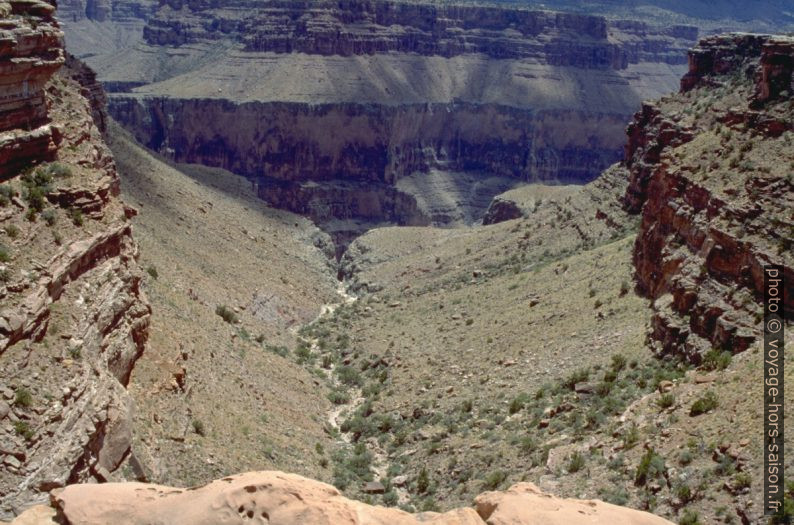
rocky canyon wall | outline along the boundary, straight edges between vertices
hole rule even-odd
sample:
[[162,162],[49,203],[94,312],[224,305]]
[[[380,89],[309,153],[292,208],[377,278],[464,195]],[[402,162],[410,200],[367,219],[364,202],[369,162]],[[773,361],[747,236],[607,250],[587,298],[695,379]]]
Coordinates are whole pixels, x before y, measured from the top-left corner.
[[683,26],[653,27],[641,22],[608,22],[603,17],[503,7],[414,4],[394,2],[232,2],[223,4],[173,1],[163,3],[142,31],[146,43],[116,64],[99,63],[100,77],[116,91],[109,99],[110,113],[147,146],[175,160],[222,167],[252,179],[267,202],[323,221],[406,224],[445,224],[453,214],[432,212],[436,205],[397,185],[403,178],[436,171],[503,178],[517,184],[528,181],[585,183],[620,158],[624,125],[643,98],[657,96],[677,86],[688,47],[694,43],[697,29]]
[[639,290],[653,300],[652,340],[660,352],[679,355],[697,363],[711,350],[742,352],[760,336],[765,265],[782,264],[786,282],[786,308],[790,314],[794,305],[794,272],[792,252],[794,233],[790,210],[794,209],[794,115],[792,111],[794,40],[786,37],[738,34],[704,39],[690,54],[690,70],[681,82],[681,94],[644,105],[630,126],[625,165],[630,177],[624,203],[628,211],[642,214],[642,223],[633,254]]
[[2,7],[0,23],[0,182],[29,162],[47,158],[53,156],[60,138],[58,128],[50,123],[43,86],[65,61],[62,43],[63,35],[54,19],[55,8],[46,2],[23,1],[6,2]]
[[131,421],[133,406],[125,387],[147,339],[150,308],[140,287],[142,277],[129,219],[136,212],[119,201],[119,181],[111,154],[101,137],[101,88],[84,69],[67,67],[57,71],[64,61],[58,26],[52,17],[54,6],[37,0],[0,2],[4,59],[3,91],[9,95],[2,104],[2,181],[0,185],[0,441],[0,516],[12,516],[33,501],[46,501],[50,489],[76,481],[109,479],[127,457],[132,436]]

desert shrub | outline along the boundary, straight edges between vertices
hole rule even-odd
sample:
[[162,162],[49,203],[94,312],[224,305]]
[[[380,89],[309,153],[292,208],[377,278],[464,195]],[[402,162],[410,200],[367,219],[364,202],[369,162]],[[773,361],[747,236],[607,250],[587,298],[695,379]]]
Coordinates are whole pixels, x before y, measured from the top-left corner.
[[193,430],[197,435],[201,436],[205,436],[205,431],[206,433],[205,427],[202,421],[195,418],[192,422],[192,426]]
[[157,280],[159,275],[157,270],[155,266],[153,265],[149,265],[146,269],[146,271],[150,277],[151,277],[156,280]]
[[45,209],[41,214],[42,218],[43,218],[48,226],[52,226],[56,223],[57,219],[57,215],[54,209]]
[[589,377],[589,369],[584,368],[575,371],[568,376],[563,382],[563,386],[571,390],[573,390],[576,384],[586,381]]
[[529,395],[522,393],[514,398],[510,403],[508,408],[508,412],[512,415],[522,410],[526,405],[529,401]]
[[583,455],[579,452],[574,452],[569,458],[566,469],[569,473],[574,473],[580,471],[585,465],[585,459]]
[[737,474],[734,478],[733,484],[735,488],[739,490],[751,487],[752,483],[752,476],[747,472],[742,472]]
[[537,445],[534,439],[530,436],[524,436],[519,439],[518,446],[522,454],[527,455],[531,453],[536,449]]
[[350,366],[345,365],[338,368],[337,373],[338,379],[344,384],[350,386],[361,386],[363,383],[363,379],[360,373],[354,368]]
[[0,262],[4,263],[9,261],[11,256],[11,254],[10,249],[1,243],[0,244]]
[[13,225],[10,225],[6,226],[5,230],[8,237],[12,239],[16,239],[19,235],[20,231],[18,227],[12,224]]
[[278,355],[282,357],[286,357],[289,355],[289,351],[286,347],[282,346],[272,345],[266,345],[265,348],[266,350]]
[[732,360],[732,353],[728,351],[721,351],[717,349],[712,349],[704,355],[701,367],[705,370],[724,370],[729,366]]
[[72,172],[71,168],[67,165],[62,164],[58,162],[53,162],[46,167],[46,171],[53,177],[58,178],[67,178],[72,176]]
[[17,194],[16,193],[10,184],[0,184],[0,207],[4,207],[8,205],[13,197]]
[[665,468],[665,462],[663,457],[658,454],[652,449],[648,449],[642,457],[635,472],[635,484],[640,486],[646,484],[649,480],[658,478],[664,474]]
[[676,497],[682,505],[685,505],[693,500],[694,496],[693,492],[690,487],[686,483],[682,482],[676,486],[674,490]]
[[74,225],[79,227],[83,226],[84,222],[83,214],[81,210],[77,208],[74,208],[69,211],[69,215],[71,220]]
[[707,391],[704,396],[696,400],[692,405],[690,409],[690,416],[695,416],[700,415],[717,408],[718,404],[717,395],[712,391]]
[[669,408],[673,406],[675,402],[675,396],[671,393],[665,393],[657,400],[657,404],[661,409],[665,409]]
[[627,364],[627,358],[621,354],[613,354],[611,358],[611,366],[613,371],[619,372],[625,368]]
[[15,430],[17,434],[21,436],[27,440],[31,440],[35,433],[27,421],[21,421],[16,421],[13,425]]
[[327,396],[330,402],[337,405],[345,404],[350,402],[350,396],[345,392],[341,390],[332,390]]
[[219,316],[226,322],[230,324],[234,324],[238,322],[238,318],[234,311],[224,305],[218,305],[216,308],[215,313]]
[[602,487],[599,491],[599,495],[602,500],[615,505],[626,506],[629,501],[629,494],[625,488],[616,486],[614,487]]
[[299,343],[294,352],[297,358],[299,364],[303,364],[312,361],[313,356],[310,348],[308,344],[304,342]]
[[682,514],[679,520],[679,525],[699,525],[702,523],[699,518],[699,514],[695,511],[690,509],[686,509]]
[[507,473],[501,470],[497,470],[488,474],[483,481],[482,486],[482,490],[496,490],[504,483],[507,478]]
[[15,390],[14,405],[21,407],[26,408],[31,406],[33,402],[32,394],[28,389],[23,387],[20,387]]

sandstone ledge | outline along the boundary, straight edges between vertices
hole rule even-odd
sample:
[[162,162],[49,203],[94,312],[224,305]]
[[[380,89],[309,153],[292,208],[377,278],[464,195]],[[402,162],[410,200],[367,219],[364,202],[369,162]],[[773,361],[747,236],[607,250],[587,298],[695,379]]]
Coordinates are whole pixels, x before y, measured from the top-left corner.
[[502,492],[486,492],[475,498],[474,507],[456,509],[443,513],[428,512],[412,514],[397,509],[370,505],[345,498],[333,486],[296,475],[275,471],[244,473],[217,480],[205,486],[185,489],[138,483],[118,483],[73,485],[52,492],[51,507],[39,506],[31,508],[13,521],[14,525],[41,525],[51,523],[90,524],[137,524],[160,523],[197,525],[251,523],[289,525],[307,524],[318,525],[406,525],[422,523],[441,525],[504,525],[513,524],[574,525],[579,523],[613,525],[670,525],[669,521],[647,513],[594,500],[562,499],[542,492],[532,483],[519,483]]

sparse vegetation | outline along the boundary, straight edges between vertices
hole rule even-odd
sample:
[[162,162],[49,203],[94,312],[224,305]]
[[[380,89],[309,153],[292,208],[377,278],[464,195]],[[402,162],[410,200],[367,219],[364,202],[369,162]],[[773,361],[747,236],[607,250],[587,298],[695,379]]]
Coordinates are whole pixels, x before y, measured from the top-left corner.
[[650,480],[658,478],[664,475],[665,469],[665,462],[663,457],[658,454],[652,449],[648,449],[642,457],[635,471],[635,484],[640,486],[644,485]]
[[718,407],[718,401],[716,393],[712,391],[707,391],[704,395],[696,400],[692,405],[690,411],[690,416],[695,416],[704,414]]
[[33,402],[33,397],[31,391],[24,387],[19,387],[15,390],[14,401],[14,405],[20,407],[24,408],[28,408],[32,406]]
[[19,420],[19,421],[14,422],[13,427],[14,425],[15,432],[26,440],[29,441],[34,437],[35,433],[30,424],[26,421]]
[[732,360],[732,353],[728,351],[721,351],[716,349],[712,349],[704,355],[701,367],[705,370],[709,371],[726,369],[730,364]]
[[215,310],[216,315],[220,316],[226,323],[232,324],[236,324],[239,320],[237,314],[231,309],[224,305],[218,305]]

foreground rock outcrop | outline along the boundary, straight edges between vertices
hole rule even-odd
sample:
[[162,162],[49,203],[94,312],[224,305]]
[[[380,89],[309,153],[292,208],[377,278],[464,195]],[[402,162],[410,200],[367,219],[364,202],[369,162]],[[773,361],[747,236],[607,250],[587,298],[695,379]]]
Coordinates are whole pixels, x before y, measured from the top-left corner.
[[194,525],[253,523],[287,525],[408,525],[422,523],[442,525],[528,525],[538,523],[546,525],[573,525],[580,523],[595,525],[670,525],[669,521],[646,513],[594,500],[584,501],[558,498],[543,493],[530,483],[520,483],[503,492],[486,492],[477,497],[472,508],[459,508],[444,513],[428,512],[412,514],[397,509],[370,505],[344,497],[332,486],[295,475],[272,472],[253,472],[227,477],[202,487],[183,489],[136,483],[111,483],[100,485],[74,485],[52,493],[51,507],[36,506],[11,523],[17,524],[40,525],[54,522],[56,515],[73,525],[117,523],[136,524],[160,523]]
[[125,386],[146,342],[150,309],[140,286],[142,273],[136,261],[138,251],[128,219],[136,212],[119,201],[119,180],[112,157],[101,136],[101,93],[84,70],[65,68],[53,75],[64,60],[58,27],[52,17],[53,7],[39,1],[0,3],[8,17],[1,23],[19,27],[3,35],[6,49],[20,51],[7,63],[14,67],[29,66],[26,74],[2,76],[15,107],[3,112],[4,141],[13,143],[3,154],[0,194],[0,416],[0,516],[14,515],[33,501],[46,499],[48,489],[80,481],[109,478],[127,456],[130,448],[132,403]]
[[794,114],[792,107],[794,60],[794,38],[739,34],[704,39],[690,54],[690,71],[682,80],[682,94],[644,105],[629,128],[625,165],[631,174],[624,202],[626,210],[643,215],[634,255],[639,290],[653,300],[652,340],[660,352],[680,355],[697,364],[710,349],[741,352],[760,336],[763,294],[763,267],[770,264],[783,264],[786,283],[786,307],[789,314],[794,306],[794,272],[792,252],[794,227],[790,211],[794,206],[794,181],[791,174],[794,163]]

